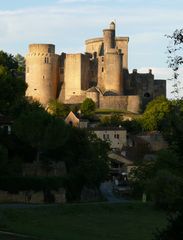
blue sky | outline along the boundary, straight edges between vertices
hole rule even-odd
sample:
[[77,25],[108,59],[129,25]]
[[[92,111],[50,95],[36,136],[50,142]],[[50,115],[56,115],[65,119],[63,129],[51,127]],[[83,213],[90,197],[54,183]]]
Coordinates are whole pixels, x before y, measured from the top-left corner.
[[77,52],[84,52],[84,41],[89,38],[102,36],[102,29],[106,28],[112,20],[116,20],[117,36],[130,36],[129,49],[129,69],[137,68],[141,72],[146,72],[148,68],[152,68],[156,78],[168,78],[171,73],[167,70],[166,57],[166,48],[168,41],[164,35],[172,33],[175,29],[183,27],[183,1],[181,0],[96,0],[0,0],[0,48],[10,53],[14,54],[18,53],[25,55],[27,51],[29,43],[51,43],[55,44],[57,53],[66,52],[72,53]]

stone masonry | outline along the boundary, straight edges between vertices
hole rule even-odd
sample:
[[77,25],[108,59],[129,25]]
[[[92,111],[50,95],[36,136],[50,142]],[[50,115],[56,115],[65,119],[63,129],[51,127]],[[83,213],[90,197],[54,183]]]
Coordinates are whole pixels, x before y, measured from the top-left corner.
[[55,99],[66,104],[75,104],[82,103],[86,97],[93,99],[96,104],[99,108],[119,109],[132,112],[137,113],[151,100],[155,97],[162,95],[166,96],[166,80],[155,80],[151,70],[147,73],[139,74],[135,68],[130,75],[128,69],[128,47],[129,37],[116,37],[115,28],[115,23],[111,22],[109,28],[103,30],[103,37],[85,40],[86,51],[83,55],[82,53],[72,54],[62,53],[61,55],[55,54],[55,46],[51,44],[33,44],[29,45],[29,51],[26,57],[26,81],[28,85],[26,95],[40,101],[45,107],[51,99]]

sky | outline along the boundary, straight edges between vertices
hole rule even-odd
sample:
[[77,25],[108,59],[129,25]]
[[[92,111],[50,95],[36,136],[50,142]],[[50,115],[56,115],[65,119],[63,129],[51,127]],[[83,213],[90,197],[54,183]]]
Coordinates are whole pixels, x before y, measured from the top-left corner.
[[[70,53],[85,52],[84,41],[87,39],[102,36],[102,29],[107,28],[111,21],[116,21],[116,36],[127,36],[130,38],[129,45],[129,70],[138,69],[138,72],[148,72],[148,69],[152,69],[156,79],[166,79],[170,78],[172,73],[167,67],[167,57],[166,48],[169,42],[164,34],[172,34],[175,29],[183,28],[183,0],[0,0],[0,49],[12,54],[20,53],[22,55],[27,54],[29,43],[51,43],[56,45],[56,51],[58,54],[62,52]],[[168,82],[168,95],[170,98],[171,87],[172,83]]]

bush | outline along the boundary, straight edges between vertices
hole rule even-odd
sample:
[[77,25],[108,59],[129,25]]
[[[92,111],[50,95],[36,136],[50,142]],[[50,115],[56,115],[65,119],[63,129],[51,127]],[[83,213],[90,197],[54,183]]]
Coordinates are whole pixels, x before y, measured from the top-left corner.
[[96,107],[95,102],[91,99],[90,98],[86,98],[82,104],[81,105],[81,112],[85,117],[89,117],[93,115],[94,115],[94,114]]
[[168,219],[168,223],[167,227],[163,230],[156,233],[155,232],[155,236],[154,240],[182,240],[183,238],[183,212],[179,213],[175,216],[170,216]]

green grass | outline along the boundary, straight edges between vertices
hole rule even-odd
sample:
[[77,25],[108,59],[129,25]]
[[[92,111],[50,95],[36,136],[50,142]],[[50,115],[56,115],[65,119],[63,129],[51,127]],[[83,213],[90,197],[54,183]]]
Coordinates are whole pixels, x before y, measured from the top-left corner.
[[14,236],[5,234],[0,234],[0,240],[33,240],[29,238],[19,237]]
[[153,236],[153,232],[158,228],[163,227],[166,223],[165,213],[154,209],[150,204],[134,203],[121,203],[115,204],[100,203],[96,204],[68,204],[61,206],[57,206],[17,209],[0,209],[1,220],[3,220],[3,225],[6,230],[19,233],[35,236],[45,240],[122,240],[120,239],[129,240],[151,240]]

